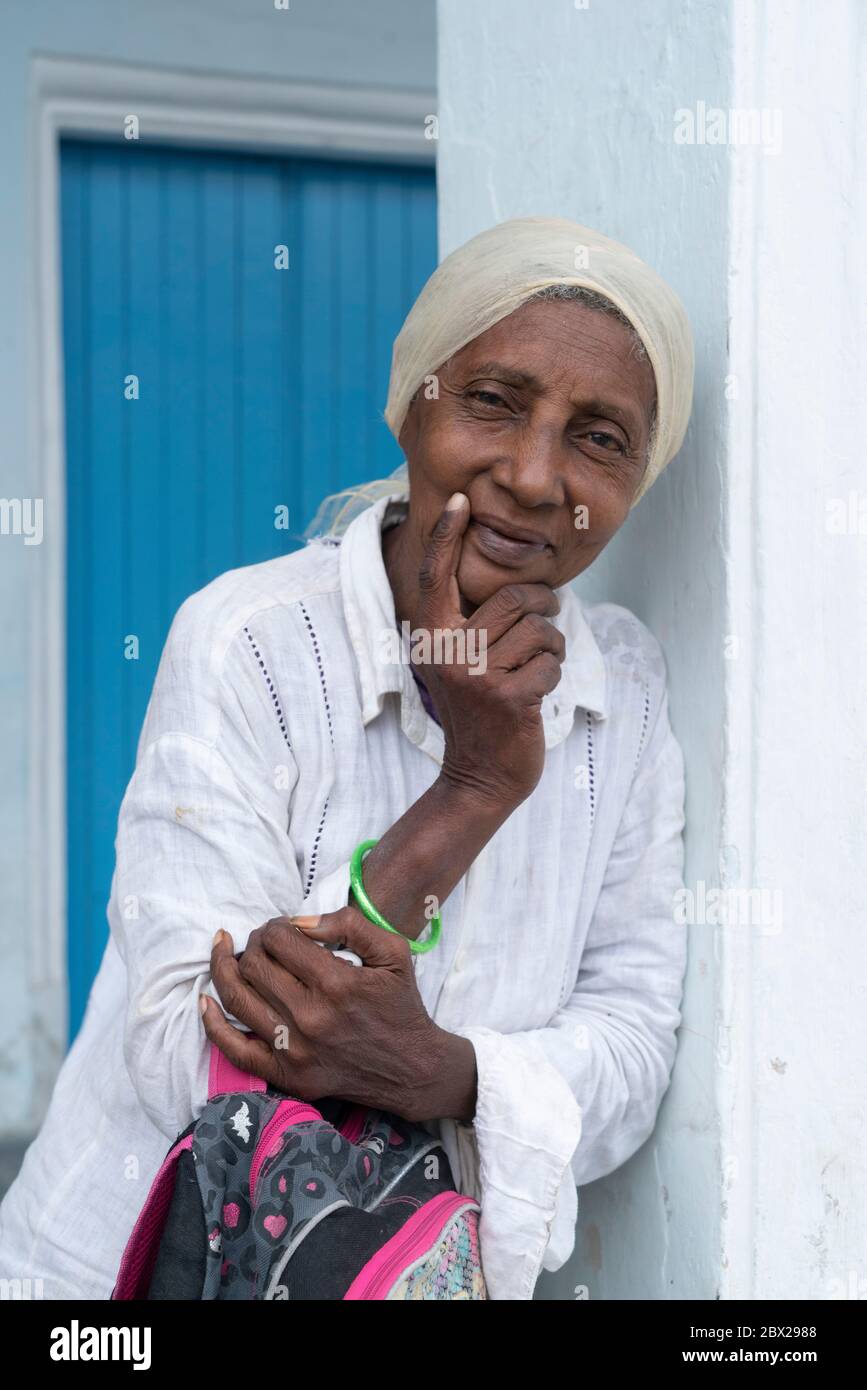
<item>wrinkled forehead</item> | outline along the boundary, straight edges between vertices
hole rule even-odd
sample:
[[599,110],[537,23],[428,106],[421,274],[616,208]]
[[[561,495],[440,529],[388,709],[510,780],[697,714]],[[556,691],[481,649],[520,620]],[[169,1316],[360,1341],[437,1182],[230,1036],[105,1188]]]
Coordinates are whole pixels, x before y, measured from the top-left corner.
[[553,300],[532,298],[476,336],[447,358],[433,375],[440,376],[449,384],[456,385],[486,377],[532,395],[568,394],[576,405],[587,405],[604,395],[613,408],[607,413],[649,418],[656,406],[657,392],[655,373],[637,331],[613,305],[607,310],[594,303],[587,304],[577,296]]

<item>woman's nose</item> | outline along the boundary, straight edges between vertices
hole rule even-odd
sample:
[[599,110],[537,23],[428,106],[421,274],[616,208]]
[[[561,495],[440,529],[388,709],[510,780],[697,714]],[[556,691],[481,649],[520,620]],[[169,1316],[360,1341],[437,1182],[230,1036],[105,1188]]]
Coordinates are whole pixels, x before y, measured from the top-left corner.
[[548,431],[525,430],[519,438],[511,441],[507,452],[491,470],[495,481],[510,492],[519,506],[529,508],[545,505],[563,505],[566,500],[563,465],[559,443]]

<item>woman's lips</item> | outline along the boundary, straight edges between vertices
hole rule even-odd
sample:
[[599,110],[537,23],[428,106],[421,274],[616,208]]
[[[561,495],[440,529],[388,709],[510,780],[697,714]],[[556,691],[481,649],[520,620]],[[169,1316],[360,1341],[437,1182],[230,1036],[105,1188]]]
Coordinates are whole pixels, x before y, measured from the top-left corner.
[[475,519],[471,519],[467,533],[472,535],[479,551],[487,558],[496,563],[517,568],[525,564],[532,559],[545,553],[549,548],[547,542],[518,539],[501,532],[491,525]]

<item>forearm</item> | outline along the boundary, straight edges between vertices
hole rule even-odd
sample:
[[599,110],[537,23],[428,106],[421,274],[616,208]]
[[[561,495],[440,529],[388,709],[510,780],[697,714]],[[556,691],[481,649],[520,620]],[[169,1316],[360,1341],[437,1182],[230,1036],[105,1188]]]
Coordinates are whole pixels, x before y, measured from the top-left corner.
[[[368,894],[385,917],[407,936],[418,937],[426,925],[425,909],[433,898],[437,912],[484,846],[512,811],[512,805],[484,798],[465,788],[440,778],[394,824],[364,860],[363,877]],[[433,1119],[448,1117],[470,1123],[476,1110],[477,1080],[475,1048],[468,1040],[437,1027],[430,1055],[418,1059],[420,1073],[425,1079],[419,1095],[420,1111],[416,1118]]]
[[435,899],[434,911],[438,911],[474,860],[514,808],[510,803],[499,804],[440,777],[394,824],[364,860],[363,875],[366,891],[381,913],[405,935],[414,938],[421,934],[431,914],[426,908]]

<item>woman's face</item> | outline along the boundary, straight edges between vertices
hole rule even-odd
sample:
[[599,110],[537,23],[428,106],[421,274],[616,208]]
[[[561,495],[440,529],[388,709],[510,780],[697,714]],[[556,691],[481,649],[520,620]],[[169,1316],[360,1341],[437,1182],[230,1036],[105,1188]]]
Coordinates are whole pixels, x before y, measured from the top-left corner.
[[633,332],[615,318],[576,301],[534,301],[522,306],[458,351],[437,373],[438,399],[426,399],[423,388],[411,403],[400,437],[410,476],[410,509],[407,528],[422,547],[451,494],[462,491],[469,497],[471,517],[464,540],[457,581],[469,612],[508,582],[543,582],[554,589],[567,583],[589,566],[625,520],[644,471],[655,399],[655,379],[649,360],[636,357]]

